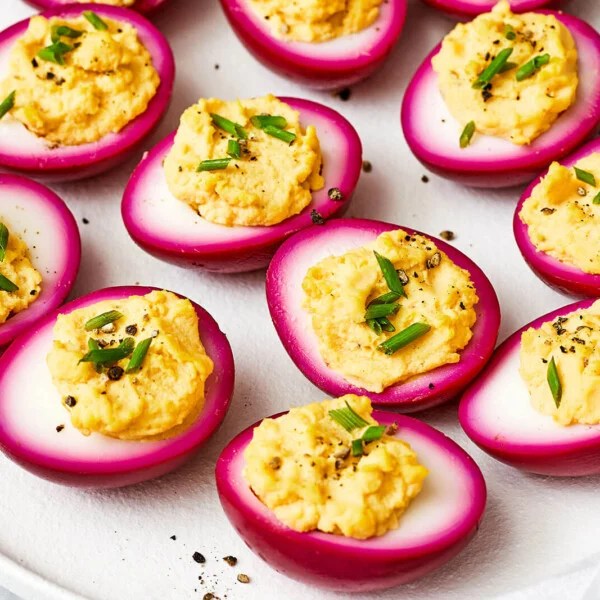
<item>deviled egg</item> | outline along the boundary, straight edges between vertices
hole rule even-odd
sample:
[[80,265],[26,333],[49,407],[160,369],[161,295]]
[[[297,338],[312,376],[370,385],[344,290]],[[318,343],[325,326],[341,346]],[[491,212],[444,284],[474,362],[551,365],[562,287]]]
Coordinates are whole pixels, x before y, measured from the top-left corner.
[[499,328],[500,312],[496,294],[483,272],[463,254],[440,240],[387,223],[356,219],[338,219],[294,235],[280,247],[269,266],[266,285],[269,310],[279,337],[291,358],[310,381],[329,394],[337,396],[349,393],[369,395],[375,404],[389,405],[405,412],[420,410],[446,401],[457,395],[483,367],[493,352]]
[[167,40],[150,22],[137,13],[123,8],[101,4],[70,4],[52,9],[11,26],[0,34],[0,168],[46,180],[72,180],[100,173],[123,161],[157,125],[169,105],[175,73],[173,56]]
[[2,200],[0,207],[0,349],[4,348],[15,338],[49,312],[60,306],[72,289],[79,267],[81,255],[81,244],[77,224],[64,202],[54,193],[39,183],[14,175],[0,174],[0,196]]
[[561,308],[537,319],[508,338],[498,349],[492,361],[463,395],[459,409],[460,423],[469,437],[491,456],[514,467],[539,474],[563,476],[582,476],[600,473],[600,414],[598,366],[600,362],[600,301],[585,300]]
[[261,62],[281,75],[315,88],[332,89],[353,84],[371,75],[385,60],[398,40],[404,24],[407,8],[407,0],[370,0],[366,2],[352,1],[345,3],[338,3],[325,0],[289,2],[282,0],[221,0],[221,4],[228,20],[236,34],[249,51]]
[[595,139],[559,163],[555,161],[544,174],[533,182],[523,194],[516,208],[513,224],[515,238],[523,256],[534,272],[549,285],[567,293],[584,296],[600,297],[600,139]]
[[[460,18],[470,18],[489,11],[494,7],[498,0],[422,0],[427,4],[452,16]],[[542,9],[557,4],[556,0],[511,0],[511,9],[516,13]]]
[[233,390],[234,370],[232,353],[227,339],[210,315],[197,305],[170,292],[141,287],[116,287],[97,291],[72,302],[41,320],[15,341],[0,359],[0,382],[3,392],[0,402],[0,447],[9,457],[34,474],[58,483],[91,488],[129,485],[165,474],[182,464],[215,432],[226,414]]
[[217,488],[224,511],[239,534],[253,551],[273,568],[287,576],[315,586],[347,592],[365,592],[410,582],[441,566],[461,551],[478,529],[486,505],[486,487],[478,466],[459,446],[440,432],[417,420],[388,412],[372,411],[370,398],[348,395],[341,398],[307,405],[267,419],[250,427],[231,441],[219,458],[216,469]]
[[484,187],[507,187],[529,181],[553,161],[564,157],[594,133],[600,121],[600,80],[597,66],[600,60],[600,35],[592,26],[571,15],[550,11],[514,14],[506,0],[501,0],[491,12],[479,16],[468,24],[458,24],[428,56],[418,69],[407,89],[402,106],[402,125],[407,142],[416,157],[434,173],[470,185]]
[[[169,0],[92,0],[92,2],[87,2],[91,4],[102,4],[133,9],[141,13],[148,14],[157,10],[165,4]],[[49,9],[58,7],[66,4],[79,3],[86,3],[86,0],[25,0],[29,3],[42,9]]]
[[123,197],[122,214],[126,228],[135,242],[148,252],[164,260],[184,266],[222,272],[248,271],[265,267],[281,242],[299,230],[320,226],[326,219],[343,214],[347,208],[361,172],[362,150],[360,139],[351,124],[337,112],[318,103],[294,98],[277,98],[270,96],[232,102],[215,99],[202,99],[183,114],[179,130],[161,142],[145,156],[132,175]]

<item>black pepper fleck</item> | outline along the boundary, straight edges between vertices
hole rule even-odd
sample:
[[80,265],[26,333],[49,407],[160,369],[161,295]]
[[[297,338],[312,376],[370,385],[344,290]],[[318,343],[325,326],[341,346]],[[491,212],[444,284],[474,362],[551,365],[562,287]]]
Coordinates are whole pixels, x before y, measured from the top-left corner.
[[370,161],[366,160],[364,160],[362,164],[362,168],[363,172],[367,173],[371,173],[372,171],[372,164]]
[[56,431],[60,433],[61,432],[64,430],[65,426],[61,424],[56,427]]
[[242,574],[238,574],[237,579],[240,583],[246,584],[250,583],[250,578],[248,575],[244,574],[240,573]]
[[236,566],[238,561],[236,557],[230,555],[223,557],[223,559],[230,567]]
[[71,397],[70,395],[65,398],[65,403],[67,407],[73,408],[77,403],[76,399],[72,396]]
[[124,369],[118,366],[112,366],[108,371],[108,378],[112,381],[117,381],[121,379],[124,373]]
[[138,331],[137,325],[133,324],[132,325],[128,325],[125,330],[128,335],[133,336],[137,335]]
[[83,224],[89,224],[89,220],[87,218],[83,218],[82,220]]
[[195,551],[192,557],[195,562],[199,564],[202,564],[206,562],[206,560],[204,556],[199,552]]
[[429,177],[427,175],[423,175],[421,178],[421,181],[424,183],[428,183],[429,181]]
[[336,95],[343,101],[347,101],[350,99],[352,92],[350,88],[346,87],[338,91]]
[[453,231],[448,230],[444,230],[439,234],[441,238],[447,241],[451,241],[455,239],[455,235]]
[[325,220],[322,216],[317,210],[313,209],[311,212],[311,219],[314,224],[319,225],[323,225],[325,224]]
[[328,198],[334,201],[342,201],[344,198],[343,194],[339,188],[335,187],[328,189]]

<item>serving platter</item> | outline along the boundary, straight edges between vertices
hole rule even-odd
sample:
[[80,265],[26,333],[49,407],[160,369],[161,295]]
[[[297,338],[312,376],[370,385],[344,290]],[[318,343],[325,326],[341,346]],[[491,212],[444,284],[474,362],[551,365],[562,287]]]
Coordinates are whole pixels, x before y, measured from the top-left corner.
[[[0,456],[0,584],[26,599],[49,600],[197,599],[210,592],[227,600],[273,598],[332,600],[343,596],[314,589],[279,576],[245,547],[221,511],[214,484],[214,465],[221,450],[234,435],[263,416],[325,397],[296,368],[279,342],[270,320],[264,293],[264,271],[241,275],[203,274],[163,264],[137,248],[125,232],[120,213],[120,196],[139,155],[106,176],[53,187],[77,216],[83,243],[82,266],[73,297],[105,286],[142,284],[172,289],[205,306],[228,336],[236,359],[237,382],[232,407],[221,429],[189,464],[163,479],[120,490],[88,492],[64,488],[39,480]],[[372,163],[372,172],[363,174],[348,215],[401,223],[435,236],[445,229],[457,234],[452,244],[473,259],[487,274],[498,293],[503,315],[500,340],[538,316],[570,301],[535,278],[521,257],[512,234],[512,216],[522,188],[497,191],[467,189],[427,173],[408,151],[399,124],[400,103],[405,86],[424,56],[452,26],[452,22],[418,0],[409,2],[408,26],[385,68],[368,81],[354,88],[348,100],[302,88],[269,72],[246,53],[230,29],[216,2],[175,0],[154,20],[173,45],[179,71],[172,106],[162,125],[145,144],[150,148],[177,126],[179,114],[201,95],[231,98],[271,93],[312,99],[332,106],[355,124],[364,144],[364,158]],[[478,535],[462,554],[437,573],[404,588],[364,595],[360,599],[449,600],[468,598],[518,600],[582,597],[591,584],[600,558],[600,512],[597,508],[598,477],[569,480],[526,475],[483,455],[459,428],[455,403],[416,415],[446,433],[470,453],[482,469],[489,488],[488,509]],[[1,28],[34,13],[22,0],[4,0],[0,20]],[[572,0],[567,9],[599,28],[600,5],[588,0]],[[238,557],[238,566],[231,567],[221,559],[229,554]],[[192,559],[195,551],[207,558],[202,566]],[[248,585],[236,581],[239,572],[251,577]]]

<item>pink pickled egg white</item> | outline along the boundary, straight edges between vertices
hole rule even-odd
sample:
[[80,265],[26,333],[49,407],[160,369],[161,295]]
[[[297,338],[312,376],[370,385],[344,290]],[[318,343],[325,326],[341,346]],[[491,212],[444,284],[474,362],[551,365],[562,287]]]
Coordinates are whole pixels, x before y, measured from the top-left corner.
[[561,308],[537,319],[508,338],[498,349],[492,361],[463,395],[459,408],[459,420],[467,435],[486,452],[495,458],[514,467],[539,474],[562,476],[582,476],[600,473],[600,425],[573,425],[566,427],[559,425],[550,417],[537,412],[530,403],[529,393],[519,373],[520,358],[519,354],[521,334],[530,327],[539,328],[542,324],[579,309],[588,308],[595,300],[584,300]]
[[506,140],[475,133],[469,146],[463,149],[459,148],[459,140],[463,127],[454,119],[444,101],[439,89],[437,76],[431,65],[431,58],[438,53],[441,45],[437,46],[425,59],[409,84],[402,103],[401,120],[405,138],[414,155],[429,169],[439,175],[471,186],[493,188],[507,187],[528,182],[554,160],[558,160],[576,148],[596,131],[600,120],[600,36],[594,28],[574,16],[559,12],[539,11],[548,14],[554,14],[571,32],[576,42],[579,55],[579,84],[576,102],[556,120],[550,129],[527,146],[518,146]]
[[[157,10],[169,1],[167,0],[137,0],[130,8],[144,14],[148,14]],[[73,3],[73,0],[26,0],[28,3],[41,9],[50,9]]]
[[[498,0],[422,0],[427,4],[435,8],[457,17],[464,18],[471,18],[483,13],[488,12],[497,4]],[[556,0],[511,0],[511,11],[520,13],[537,10],[559,4]]]
[[380,233],[402,228],[409,233],[419,233],[414,230],[383,222],[358,219],[336,219],[319,228],[308,230],[295,235],[282,245],[273,259],[267,273],[267,297],[270,313],[277,332],[286,350],[296,365],[313,384],[332,396],[339,396],[350,393],[369,396],[375,404],[392,406],[403,412],[412,412],[435,406],[456,396],[486,364],[494,350],[500,323],[500,309],[494,289],[484,273],[467,257],[458,250],[438,239],[428,236],[455,263],[469,272],[480,300],[476,307],[477,321],[473,328],[473,337],[461,354],[461,360],[455,364],[446,365],[402,383],[391,386],[380,393],[369,392],[351,384],[327,366],[320,355],[317,338],[312,327],[310,316],[302,306],[303,298],[302,282],[309,268],[328,256],[342,254],[352,249],[372,243]]
[[380,16],[373,25],[357,33],[318,43],[287,41],[276,38],[271,31],[268,21],[254,11],[249,0],[221,0],[221,4],[228,20],[236,34],[249,51],[263,64],[282,75],[315,88],[330,89],[354,84],[368,76],[380,66],[390,53],[399,37],[403,27],[407,10],[407,0],[388,0],[380,5]]
[[[528,227],[521,219],[519,215],[525,202],[531,195],[534,188],[547,173],[547,170],[543,175],[534,180],[523,194],[516,208],[513,221],[513,230],[517,244],[524,258],[533,271],[545,282],[559,291],[578,296],[600,296],[600,274],[593,274],[587,273],[575,266],[561,261],[544,252],[537,249],[531,240],[528,233]],[[572,166],[583,158],[596,152],[600,152],[600,138],[596,138],[579,149],[567,158],[560,161],[564,166]]]
[[[280,98],[301,113],[302,126],[315,125],[320,140],[323,159],[324,188],[314,193],[312,203],[299,214],[273,226],[263,227],[229,227],[209,222],[198,215],[190,206],[174,197],[169,191],[162,163],[173,144],[174,134],[165,139],[146,155],[133,174],[123,195],[122,214],[126,228],[135,242],[148,252],[164,260],[180,265],[224,272],[236,272],[252,270],[265,267],[279,244],[296,231],[314,226],[310,213],[315,210],[325,219],[340,215],[346,211],[360,175],[362,162],[362,149],[359,137],[352,125],[336,111],[314,102],[292,98]],[[342,202],[329,199],[328,189],[338,187],[344,196]]]
[[80,264],[81,252],[81,245],[78,227],[69,209],[57,195],[41,184],[19,176],[0,174],[0,222],[5,222],[11,233],[18,235],[28,245],[31,263],[42,276],[41,291],[38,297],[27,309],[16,314],[0,326],[0,348],[5,346],[46,314],[61,305],[73,287]]
[[[52,381],[45,359],[52,346],[54,324],[58,314],[64,314],[100,301],[148,294],[153,288],[132,286],[102,289],[76,300],[40,321],[28,332],[16,340],[0,359],[0,389],[4,390],[0,398],[0,450],[30,472],[56,483],[89,488],[116,487],[136,483],[162,475],[176,468],[194,453],[219,427],[229,407],[234,381],[234,366],[232,353],[227,339],[211,316],[204,309],[193,303],[199,318],[199,330],[202,343],[216,367],[206,383],[205,404],[196,422],[176,437],[160,441],[126,441],[95,434],[86,437],[71,425],[69,412],[63,407],[61,398]],[[64,425],[64,430],[56,432],[58,425]]]
[[242,475],[245,463],[243,452],[251,440],[255,424],[234,438],[221,454],[216,466],[216,482],[222,506],[231,523],[251,549],[277,571],[308,584],[348,592],[364,592],[410,582],[436,569],[460,552],[478,529],[486,505],[486,489],[484,479],[477,465],[465,451],[439,431],[415,419],[387,412],[373,411],[373,418],[383,425],[399,424],[397,436],[410,444],[417,454],[419,460],[429,471],[423,489],[401,518],[400,527],[381,536],[363,540],[319,532],[296,532],[279,522],[274,515],[253,493]]
[[[73,146],[62,146],[52,147],[45,141],[31,132],[16,119],[6,117],[0,120],[0,169],[30,175],[45,181],[64,181],[80,179],[101,173],[115,166],[124,160],[148,134],[154,130],[169,106],[175,74],[174,59],[169,44],[161,32],[145,18],[132,10],[100,4],[71,4],[45,11],[42,15],[48,18],[59,16],[63,18],[77,18],[84,10],[92,10],[100,16],[131,24],[136,28],[140,39],[151,54],[154,66],[160,76],[161,82],[156,94],[149,103],[147,110],[123,128],[119,133],[107,135],[96,142]],[[18,38],[24,34],[28,26],[29,18],[12,26],[0,33],[0,80],[8,74],[11,49]]]

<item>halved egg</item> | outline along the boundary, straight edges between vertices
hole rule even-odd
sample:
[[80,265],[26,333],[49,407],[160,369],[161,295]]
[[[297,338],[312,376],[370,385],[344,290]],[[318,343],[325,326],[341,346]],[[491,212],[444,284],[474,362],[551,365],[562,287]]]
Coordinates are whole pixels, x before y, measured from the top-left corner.
[[[81,245],[79,232],[75,219],[63,201],[53,192],[41,184],[19,176],[0,174],[0,196],[2,200],[0,207],[0,221],[9,229],[9,235],[16,234],[26,244],[31,264],[41,275],[40,293],[33,303],[27,308],[11,316],[4,323],[0,324],[0,349],[6,346],[16,337],[24,332],[47,314],[61,305],[72,289],[79,269],[81,254]],[[9,293],[1,290],[0,294]]]
[[342,215],[347,209],[360,175],[362,163],[362,146],[357,133],[350,123],[339,113],[316,102],[294,98],[280,98],[299,113],[302,126],[314,125],[319,137],[323,159],[322,174],[326,183],[321,190],[314,192],[312,202],[298,214],[275,225],[254,227],[238,226],[229,227],[213,223],[200,217],[190,206],[174,197],[169,190],[163,167],[163,161],[173,145],[175,134],[169,136],[146,154],[134,172],[125,190],[122,205],[122,216],[128,232],[138,245],[156,257],[178,265],[220,272],[241,272],[264,268],[281,242],[297,231],[318,226],[314,221]]
[[204,309],[192,302],[199,319],[199,335],[206,352],[214,364],[214,370],[205,383],[205,403],[196,420],[188,427],[172,437],[156,441],[133,441],[114,438],[93,433],[87,437],[72,425],[59,393],[53,384],[46,360],[53,343],[53,329],[57,316],[102,301],[151,293],[152,288],[132,286],[109,288],[97,291],[71,302],[38,322],[26,333],[17,339],[0,359],[0,386],[3,391],[0,401],[0,449],[10,458],[32,473],[56,483],[87,488],[102,488],[129,485],[163,475],[178,467],[201,447],[217,429],[226,415],[233,391],[234,377],[234,362],[229,342],[214,320]]
[[[21,122],[7,115],[0,120],[0,169],[31,176],[44,181],[64,181],[75,180],[101,173],[119,164],[134,151],[142,140],[155,129],[169,106],[175,75],[174,58],[168,42],[161,32],[145,18],[132,10],[101,4],[70,4],[65,6],[57,6],[41,13],[45,18],[57,17],[68,19],[80,17],[84,11],[91,10],[101,17],[128,23],[136,28],[139,39],[150,53],[155,68],[160,78],[160,85],[145,111],[117,133],[110,133],[95,142],[69,146],[51,144],[27,129]],[[8,74],[10,52],[16,40],[24,34],[29,24],[29,18],[13,25],[0,33],[0,80]]]
[[[270,314],[281,341],[293,361],[308,379],[318,387],[332,396],[341,396],[347,393],[370,396],[374,404],[391,406],[403,412],[412,412],[434,406],[455,397],[483,367],[491,356],[496,342],[500,321],[499,304],[493,287],[481,269],[461,252],[440,240],[427,236],[459,267],[468,271],[480,301],[475,305],[476,321],[472,329],[473,336],[466,347],[461,351],[459,363],[445,365],[389,387],[378,393],[369,392],[350,383],[326,364],[320,353],[318,339],[313,329],[310,315],[303,307],[303,280],[309,268],[328,256],[341,254],[373,242],[382,233],[399,229],[396,225],[377,221],[358,219],[335,219],[320,227],[315,227],[296,234],[282,245],[275,255],[268,269],[266,287]],[[408,232],[420,233],[407,228]]]
[[[524,204],[530,197],[534,188],[538,185],[543,177],[547,175],[547,170],[543,175],[534,180],[521,197],[515,211],[513,222],[513,230],[517,244],[524,258],[533,271],[544,281],[549,285],[565,293],[583,296],[600,296],[600,275],[586,272],[574,265],[564,262],[537,248],[530,238],[527,224],[521,219],[520,214]],[[571,167],[581,159],[595,153],[600,153],[600,139],[597,138],[582,147],[568,157],[560,161],[561,165]],[[581,198],[582,202],[594,202],[591,194],[587,199]],[[600,246],[600,236],[596,243]],[[589,242],[593,245],[593,239]]]
[[440,52],[441,44],[436,46],[419,67],[408,86],[402,103],[401,122],[406,140],[413,153],[427,168],[439,175],[467,185],[488,188],[500,188],[521,184],[531,180],[553,160],[557,160],[570,153],[594,133],[600,122],[600,80],[597,67],[600,60],[600,36],[594,28],[576,17],[561,12],[541,11],[545,14],[552,14],[568,28],[576,43],[578,55],[579,85],[575,102],[554,123],[551,128],[528,145],[516,145],[504,139],[477,134],[466,148],[461,148],[459,144],[462,127],[450,112],[439,90],[437,75],[432,67],[432,58]]
[[443,565],[463,549],[478,529],[486,505],[486,486],[481,472],[469,455],[453,441],[432,427],[415,419],[387,412],[374,411],[371,416],[382,425],[398,424],[397,436],[409,443],[429,472],[422,490],[402,516],[399,528],[379,537],[362,540],[321,532],[297,532],[283,525],[252,491],[243,476],[245,449],[251,441],[256,424],[248,428],[231,441],[221,454],[216,467],[217,488],[223,509],[234,527],[250,549],[277,571],[287,576],[318,587],[347,592],[365,592],[410,582]]
[[321,42],[302,42],[280,39],[273,34],[268,20],[264,19],[252,6],[250,0],[221,0],[221,4],[228,20],[236,34],[252,55],[266,66],[283,76],[318,89],[333,89],[354,84],[370,75],[381,66],[397,42],[403,27],[407,10],[407,0],[385,0],[379,7],[379,16],[370,26],[356,33]]
[[499,347],[490,363],[463,395],[459,407],[459,418],[461,425],[469,437],[486,452],[498,460],[517,468],[539,474],[561,476],[586,476],[600,473],[600,425],[578,425],[562,426],[555,422],[552,417],[539,413],[531,404],[527,388],[519,373],[520,358],[519,353],[522,333],[531,327],[538,329],[543,323],[549,322],[580,309],[589,308],[594,300],[584,300],[558,309],[535,320],[512,335]]
[[[498,0],[424,0],[425,3],[452,16],[460,18],[470,18],[489,11],[495,6]],[[513,12],[519,13],[542,9],[549,6],[557,4],[556,0],[511,0],[511,8]]]
[[[123,6],[133,9],[144,14],[148,14],[157,10],[165,4],[169,0],[134,0],[128,4],[125,2],[122,3]],[[64,5],[73,3],[73,0],[25,0],[29,3],[41,9],[49,9],[58,7]],[[115,2],[103,2],[102,0],[98,0],[95,4],[114,4],[119,5]]]

